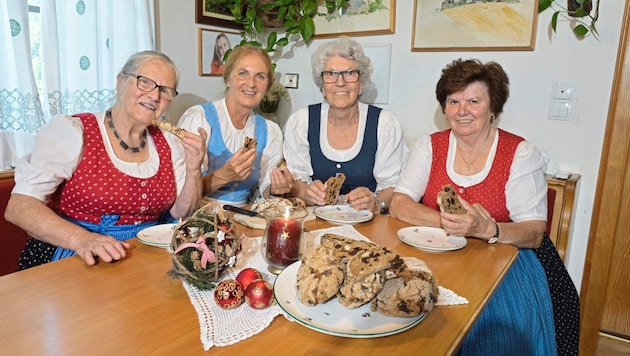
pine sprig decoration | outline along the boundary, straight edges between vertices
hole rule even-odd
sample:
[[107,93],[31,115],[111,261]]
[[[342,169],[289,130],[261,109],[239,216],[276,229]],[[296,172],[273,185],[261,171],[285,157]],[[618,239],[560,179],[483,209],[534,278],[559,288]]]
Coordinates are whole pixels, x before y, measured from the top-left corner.
[[202,290],[213,289],[221,277],[222,272],[228,267],[236,264],[236,257],[241,245],[241,240],[235,226],[231,222],[222,207],[216,202],[211,202],[196,211],[191,217],[187,218],[175,228],[171,244],[173,267],[169,272],[170,276],[183,279]]

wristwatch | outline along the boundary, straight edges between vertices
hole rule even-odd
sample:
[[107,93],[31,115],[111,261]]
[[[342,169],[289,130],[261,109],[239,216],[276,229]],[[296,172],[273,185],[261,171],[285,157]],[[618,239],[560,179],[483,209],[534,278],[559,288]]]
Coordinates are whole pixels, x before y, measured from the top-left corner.
[[500,233],[498,224],[497,224],[495,220],[494,224],[495,228],[495,232],[493,236],[486,241],[490,244],[493,244],[497,242],[499,238],[499,233]]
[[375,200],[380,208],[380,214],[384,215],[387,214],[388,210],[384,201],[375,196]]

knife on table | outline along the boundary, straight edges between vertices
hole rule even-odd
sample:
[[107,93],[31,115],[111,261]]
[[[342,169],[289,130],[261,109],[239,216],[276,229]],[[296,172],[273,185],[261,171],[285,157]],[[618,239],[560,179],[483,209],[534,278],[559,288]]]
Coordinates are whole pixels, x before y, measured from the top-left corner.
[[256,217],[262,217],[258,212],[250,210],[235,206],[227,204],[222,206],[224,210],[226,210],[231,211],[249,216]]

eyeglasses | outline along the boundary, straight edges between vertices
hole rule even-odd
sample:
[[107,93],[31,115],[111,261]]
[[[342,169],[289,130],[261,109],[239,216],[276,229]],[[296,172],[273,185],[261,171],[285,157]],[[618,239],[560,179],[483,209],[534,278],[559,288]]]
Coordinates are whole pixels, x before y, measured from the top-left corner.
[[145,92],[150,92],[157,88],[158,88],[160,98],[170,101],[176,96],[178,95],[178,92],[174,89],[170,87],[157,85],[157,83],[153,80],[143,76],[128,72],[123,72],[123,74],[132,76],[137,79],[137,88]]
[[344,81],[348,83],[353,83],[359,80],[361,74],[359,70],[346,70],[344,71],[322,71],[321,74],[322,80],[326,83],[335,83],[338,79],[340,74],[342,76]]

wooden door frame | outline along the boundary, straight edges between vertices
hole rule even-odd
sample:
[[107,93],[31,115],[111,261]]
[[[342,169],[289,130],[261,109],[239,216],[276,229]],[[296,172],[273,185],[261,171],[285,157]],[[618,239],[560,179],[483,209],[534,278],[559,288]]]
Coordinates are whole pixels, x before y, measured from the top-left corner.
[[612,89],[598,178],[592,219],[589,237],[580,296],[581,302],[580,355],[595,355],[606,296],[615,238],[618,234],[618,213],[621,209],[624,181],[630,163],[628,155],[630,148],[630,94],[630,55],[629,51],[630,1],[626,0],[625,6]]

